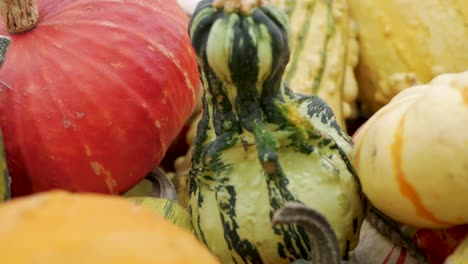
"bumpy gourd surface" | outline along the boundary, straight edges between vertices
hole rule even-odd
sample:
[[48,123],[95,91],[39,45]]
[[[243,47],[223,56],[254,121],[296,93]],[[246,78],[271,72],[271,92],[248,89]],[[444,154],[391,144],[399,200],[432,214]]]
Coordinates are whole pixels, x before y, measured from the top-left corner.
[[414,1],[384,0],[349,0],[350,9],[352,18],[357,22],[359,30],[359,64],[356,72],[359,85],[360,96],[370,112],[374,112],[385,104],[400,91],[416,84],[426,83],[441,73],[459,72],[468,69],[468,46],[465,42],[468,38],[468,5],[466,0],[436,0]]
[[348,156],[352,148],[350,140],[339,127],[329,106],[317,96],[302,97],[294,95],[282,82],[284,69],[289,59],[289,30],[286,16],[271,6],[260,6],[248,12],[236,10],[225,13],[221,7],[214,7],[211,1],[202,1],[192,18],[190,33],[194,47],[197,53],[205,91],[203,116],[199,124],[195,142],[190,177],[190,200],[189,209],[196,234],[224,263],[288,263],[299,258],[309,259],[308,239],[304,229],[295,225],[283,225],[272,227],[271,216],[288,201],[299,201],[322,213],[331,224],[338,237],[342,255],[356,246],[360,226],[365,214],[365,202]]

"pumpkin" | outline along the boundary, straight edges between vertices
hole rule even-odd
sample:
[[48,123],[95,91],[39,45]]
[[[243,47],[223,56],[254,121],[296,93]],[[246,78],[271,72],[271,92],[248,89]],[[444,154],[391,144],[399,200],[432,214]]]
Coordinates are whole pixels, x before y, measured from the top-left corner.
[[366,201],[360,190],[358,179],[350,160],[352,141],[338,125],[331,109],[318,95],[297,95],[285,85],[283,75],[290,56],[290,35],[287,15],[271,5],[267,5],[260,1],[216,1],[204,0],[199,3],[189,25],[190,36],[197,55],[204,88],[203,110],[195,138],[189,184],[190,199],[188,207],[195,233],[223,263],[290,263],[297,259],[309,259],[310,251],[307,234],[303,227],[290,223],[273,226],[271,215],[289,202],[301,202],[324,217],[336,234],[339,255],[343,256],[357,245],[360,226],[366,214]]
[[162,217],[155,214],[148,209],[134,204],[120,197],[100,194],[73,194],[62,191],[51,191],[14,199],[2,204],[0,208],[0,244],[2,248],[2,263],[16,264],[31,263],[41,264],[78,263],[122,264],[177,263],[219,263],[203,245],[189,232],[167,221]]
[[[7,200],[10,195],[9,178],[4,150],[3,140],[3,136],[0,131],[0,201]],[[0,68],[2,67],[6,53],[11,41],[10,38],[5,37],[0,35]]]
[[[188,18],[175,1],[149,0],[110,1],[104,0],[37,0],[37,12],[28,9],[36,6],[33,0],[2,1],[6,24],[0,24],[0,34],[9,35],[13,41],[0,74],[0,126],[4,134],[9,169],[12,180],[12,193],[17,196],[57,188],[73,191],[108,193],[121,193],[131,188],[157,165],[193,110],[199,90],[199,79],[194,53],[187,34]],[[13,33],[22,21],[38,21],[29,31]],[[25,18],[14,9],[24,11]]]
[[468,67],[468,46],[465,42],[468,38],[468,31],[466,27],[468,20],[468,6],[464,0],[446,1],[431,0],[421,1],[377,0],[349,0],[351,18],[358,24],[359,54],[359,61],[356,71],[356,76],[359,86],[359,98],[366,112],[373,113],[387,103],[399,92],[411,86],[426,83],[438,75],[445,73],[465,71]]
[[468,71],[459,73],[442,74],[426,85],[418,85],[402,91],[368,120],[355,135],[355,146],[353,154],[353,161],[362,184],[363,191],[375,207],[386,215],[400,223],[416,227],[435,228],[445,228],[468,223],[468,211],[465,206],[468,199],[468,178],[466,172],[468,165]]
[[334,112],[338,123],[342,128],[346,129],[345,119],[356,115],[355,100],[358,94],[358,89],[353,70],[357,63],[358,49],[356,34],[356,29],[349,16],[347,0],[324,1],[308,0],[273,0],[269,2],[283,10],[289,16],[292,38],[291,59],[285,71],[285,79],[294,92],[306,94],[318,94],[324,101],[328,103]]

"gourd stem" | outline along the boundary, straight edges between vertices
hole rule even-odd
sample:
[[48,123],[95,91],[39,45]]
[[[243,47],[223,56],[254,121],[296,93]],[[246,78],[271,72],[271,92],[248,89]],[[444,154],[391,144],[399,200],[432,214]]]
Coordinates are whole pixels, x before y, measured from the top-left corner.
[[247,15],[252,13],[253,9],[262,6],[264,1],[260,0],[214,0],[213,2],[213,6],[217,8],[223,8],[226,13],[239,12]]
[[324,263],[335,264],[341,264],[342,262],[339,244],[335,233],[330,224],[324,216],[315,210],[297,202],[289,202],[282,208],[274,213],[272,221],[273,225],[284,224],[298,224],[304,226],[310,238],[311,248],[311,263],[314,264]]
[[25,32],[35,27],[38,21],[39,15],[38,9],[37,5],[36,0],[0,0],[0,12],[4,19],[7,30],[12,34],[16,34]]

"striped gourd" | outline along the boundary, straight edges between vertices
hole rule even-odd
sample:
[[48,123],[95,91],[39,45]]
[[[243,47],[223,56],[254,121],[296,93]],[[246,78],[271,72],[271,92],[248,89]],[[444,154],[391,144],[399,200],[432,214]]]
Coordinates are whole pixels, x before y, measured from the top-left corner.
[[[3,137],[0,131],[0,201],[6,200],[10,198],[10,185],[7,167],[4,148],[3,141]],[[10,39],[6,37],[0,36],[0,69],[2,65],[8,48],[10,43]]]
[[198,59],[201,76],[205,91],[203,99],[203,115],[198,125],[197,135],[195,139],[189,184],[190,200],[188,207],[196,235],[225,263],[289,263],[297,258],[309,259],[308,238],[303,228],[293,224],[273,225],[271,218],[274,212],[280,209],[288,202],[301,202],[320,213],[329,221],[337,237],[341,255],[355,247],[358,239],[360,226],[366,213],[367,206],[349,157],[352,147],[350,139],[339,127],[331,109],[324,101],[315,95],[305,96],[295,94],[283,83],[283,73],[290,56],[289,20],[286,15],[272,6],[263,5],[260,1],[217,1],[205,0],[200,2],[191,20],[189,31]]
[[177,203],[176,191],[171,181],[161,168],[157,168],[152,171],[142,180],[128,191],[122,195],[136,204],[150,209],[155,213],[163,217],[174,224],[187,230],[191,231],[192,227],[190,217],[187,211]]
[[307,94],[317,94],[330,105],[333,110],[339,125],[345,129],[345,119],[355,113],[355,100],[358,94],[358,89],[353,70],[357,63],[358,49],[355,28],[348,14],[347,0],[272,0],[269,2],[284,10],[290,19],[292,41],[291,60],[286,69],[285,78],[295,92]]
[[164,198],[146,197],[128,197],[127,199],[131,200],[136,204],[143,207],[148,208],[153,212],[158,215],[162,216],[169,221],[174,224],[191,232],[192,228],[190,217],[187,211],[176,202],[172,200]]

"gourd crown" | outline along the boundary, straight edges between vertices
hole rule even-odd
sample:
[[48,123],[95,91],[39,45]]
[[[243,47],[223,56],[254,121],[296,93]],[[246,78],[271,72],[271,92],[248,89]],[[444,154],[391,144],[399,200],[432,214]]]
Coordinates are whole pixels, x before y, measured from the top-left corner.
[[232,97],[236,97],[233,90],[249,90],[249,94],[259,96],[265,92],[271,95],[279,93],[284,71],[290,57],[290,43],[289,20],[286,14],[277,9],[273,6],[264,4],[264,1],[256,0],[247,0],[243,1],[235,0],[205,0],[199,3],[190,23],[190,36],[195,50],[199,59],[199,64],[208,79],[214,78],[226,86],[230,86],[228,93],[232,93]]
[[253,9],[254,9],[263,5],[265,1],[261,0],[214,0],[213,2],[213,6],[217,8],[223,8],[226,13],[239,12],[244,14],[248,14],[252,13]]

